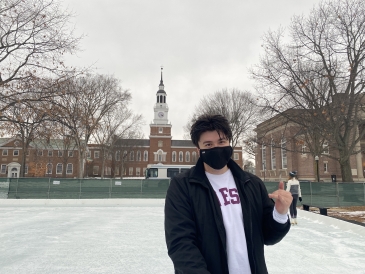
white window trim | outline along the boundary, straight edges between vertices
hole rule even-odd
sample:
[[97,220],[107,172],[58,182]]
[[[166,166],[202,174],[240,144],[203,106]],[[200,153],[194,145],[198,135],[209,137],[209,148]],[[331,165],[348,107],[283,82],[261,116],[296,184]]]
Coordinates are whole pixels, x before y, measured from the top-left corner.
[[[56,174],[62,174],[63,170],[63,164],[61,163],[57,163],[56,168]],[[59,173],[58,168],[59,164],[61,166],[61,170]]]

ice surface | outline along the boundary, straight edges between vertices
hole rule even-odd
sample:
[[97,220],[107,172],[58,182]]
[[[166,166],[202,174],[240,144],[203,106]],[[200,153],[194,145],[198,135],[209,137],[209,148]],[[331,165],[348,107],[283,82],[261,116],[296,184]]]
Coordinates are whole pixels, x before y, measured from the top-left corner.
[[[170,274],[174,272],[172,263],[167,254],[164,237],[163,216],[163,206],[161,202],[158,206],[137,205],[93,206],[26,205],[6,206],[0,205],[0,273],[74,273],[148,273]],[[365,234],[359,234],[350,229],[341,229],[339,225],[331,224],[308,217],[309,213],[300,215],[299,211],[298,226],[294,226],[286,237],[277,245],[265,247],[266,259],[269,273],[322,273],[365,273]]]

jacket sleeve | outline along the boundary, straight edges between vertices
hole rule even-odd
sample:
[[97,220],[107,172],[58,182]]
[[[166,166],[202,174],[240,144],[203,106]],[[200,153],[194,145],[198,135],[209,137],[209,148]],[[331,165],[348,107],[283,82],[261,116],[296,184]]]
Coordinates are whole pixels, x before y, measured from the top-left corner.
[[168,252],[168,254],[172,260],[175,269],[175,273],[200,274],[208,274],[206,263],[197,245],[196,237],[197,237],[196,227],[193,216],[189,197],[187,189],[182,180],[174,177],[171,182],[168,190],[165,202],[165,236]]
[[290,191],[291,183],[293,181],[289,180],[288,180],[287,184],[286,191]]
[[269,198],[268,193],[264,185],[260,179],[261,199],[262,199],[263,211],[262,229],[264,240],[264,245],[273,245],[281,241],[288,232],[290,228],[290,223],[289,218],[285,224],[281,224],[274,220],[273,216],[273,212],[275,204],[273,200]]

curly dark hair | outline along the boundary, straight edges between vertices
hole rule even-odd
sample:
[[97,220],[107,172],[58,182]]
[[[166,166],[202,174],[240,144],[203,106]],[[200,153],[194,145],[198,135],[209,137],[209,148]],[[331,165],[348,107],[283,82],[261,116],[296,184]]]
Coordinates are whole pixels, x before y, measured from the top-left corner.
[[204,114],[196,118],[191,127],[190,133],[191,139],[194,145],[199,148],[198,142],[202,133],[209,131],[217,131],[219,135],[223,134],[230,142],[232,139],[232,133],[230,125],[228,121],[224,116],[217,114],[211,115],[213,114]]

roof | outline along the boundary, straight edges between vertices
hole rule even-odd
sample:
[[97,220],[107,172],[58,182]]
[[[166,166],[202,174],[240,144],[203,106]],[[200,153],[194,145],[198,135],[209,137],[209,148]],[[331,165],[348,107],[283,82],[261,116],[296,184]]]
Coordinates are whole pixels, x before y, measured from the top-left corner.
[[[30,148],[35,148],[50,149],[55,150],[64,149],[65,145],[65,140],[63,139],[50,139],[48,143],[47,144],[47,140],[37,139],[30,142]],[[10,138],[0,138],[0,147],[5,146],[8,144],[12,143],[12,141],[17,141],[15,140],[21,141],[21,139],[19,138],[14,137]],[[71,140],[69,145],[66,147],[72,149],[76,147],[76,143],[72,140]],[[13,146],[13,145],[14,144],[10,145]]]
[[142,146],[146,147],[150,146],[150,140],[148,139],[119,139],[116,143],[117,146]]
[[171,143],[172,148],[173,146],[186,147],[195,147],[195,146],[192,142],[191,140],[172,140]]
[[167,93],[163,90],[158,90],[157,93],[162,93],[166,94]]

